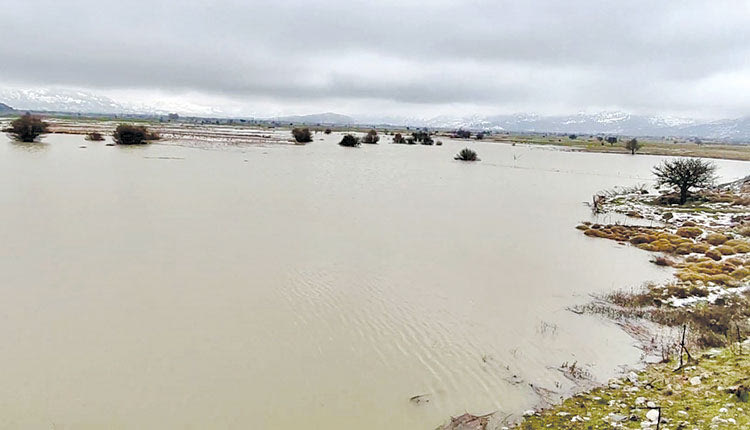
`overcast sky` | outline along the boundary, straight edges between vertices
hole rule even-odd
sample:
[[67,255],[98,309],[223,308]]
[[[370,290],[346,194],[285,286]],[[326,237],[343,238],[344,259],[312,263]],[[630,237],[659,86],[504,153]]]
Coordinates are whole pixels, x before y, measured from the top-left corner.
[[0,15],[0,88],[79,88],[134,103],[217,108],[230,114],[259,116],[332,111],[345,114],[426,116],[532,112],[547,114],[608,110],[715,118],[750,115],[750,1],[631,0],[467,1],[430,0],[344,1],[187,0],[177,1],[137,0],[24,0],[4,3]]

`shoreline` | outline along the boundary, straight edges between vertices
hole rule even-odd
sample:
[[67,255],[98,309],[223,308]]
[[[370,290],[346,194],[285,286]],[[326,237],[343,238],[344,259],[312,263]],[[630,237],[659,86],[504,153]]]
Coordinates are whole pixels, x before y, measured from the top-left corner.
[[[750,176],[700,193],[699,200],[685,208],[655,204],[657,196],[637,187],[600,194],[603,203],[598,209],[604,213],[621,213],[633,219],[659,221],[661,226],[579,224],[576,228],[592,239],[603,238],[651,252],[651,263],[674,268],[674,281],[664,284],[647,284],[639,291],[616,291],[570,310],[575,313],[598,316],[617,324],[638,343],[644,354],[641,370],[624,372],[606,383],[567,396],[558,404],[524,412],[523,418],[512,424],[499,423],[493,416],[476,416],[468,414],[453,418],[438,430],[474,429],[478,430],[505,429],[527,430],[546,428],[565,429],[656,428],[689,429],[750,428],[750,238]],[[657,362],[649,362],[648,357],[655,357]]]

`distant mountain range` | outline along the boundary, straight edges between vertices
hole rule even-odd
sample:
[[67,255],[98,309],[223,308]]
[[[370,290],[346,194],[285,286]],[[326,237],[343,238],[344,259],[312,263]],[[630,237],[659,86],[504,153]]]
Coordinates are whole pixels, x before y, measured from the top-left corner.
[[122,113],[137,113],[128,107],[116,102],[111,99],[86,92],[69,90],[51,90],[47,89],[31,90],[0,90],[0,101],[21,110],[26,110],[60,112],[113,114]]
[[348,116],[329,112],[327,113],[306,115],[288,116],[270,118],[270,120],[282,123],[305,124],[317,124],[340,125],[356,124],[356,120]]
[[[746,143],[750,143],[750,116],[736,119],[709,121],[663,116],[635,115],[623,112],[582,113],[562,116],[543,116],[534,114],[449,116],[441,116],[430,118],[412,118],[378,115],[366,117],[353,117],[330,112],[310,115],[282,116],[262,119],[282,123],[317,125],[405,126],[424,127],[435,129],[459,129],[546,133],[587,134],[611,134],[631,136],[663,136],[690,137]],[[12,112],[11,105],[20,110],[81,113],[86,114],[145,114],[164,115],[172,111],[189,116],[226,117],[219,108],[203,107],[187,103],[182,108],[171,106],[136,105],[120,103],[110,98],[82,91],[52,89],[20,90],[0,89],[0,114]]]
[[700,121],[692,119],[671,117],[634,115],[622,112],[602,112],[593,114],[582,113],[565,116],[543,116],[528,114],[504,115],[448,119],[444,118],[436,118],[426,122],[426,126],[433,127],[448,125],[452,128],[483,129],[502,131],[521,132],[595,134],[605,134],[639,136],[670,136],[691,137],[742,142],[750,142],[750,117],[713,121]]
[[411,118],[390,118],[383,120],[376,118],[357,118],[329,113],[325,114],[274,118],[275,121],[299,124],[380,125],[411,126],[435,129],[453,129],[486,130],[515,132],[614,135],[663,137],[668,136],[723,140],[737,142],[750,143],[750,117],[713,121],[700,121],[692,119],[671,117],[634,115],[622,112],[601,112],[593,114],[582,113],[565,116],[543,116],[532,114],[456,117],[442,116],[427,119]]

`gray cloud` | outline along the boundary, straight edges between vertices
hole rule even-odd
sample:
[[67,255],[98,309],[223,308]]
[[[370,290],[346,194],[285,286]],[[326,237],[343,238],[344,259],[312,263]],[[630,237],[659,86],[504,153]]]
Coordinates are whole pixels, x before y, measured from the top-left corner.
[[0,19],[0,81],[19,86],[64,86],[104,91],[137,90],[141,96],[151,90],[192,99],[223,100],[255,112],[258,108],[285,111],[298,109],[331,110],[341,107],[362,113],[389,105],[396,112],[420,115],[420,111],[471,109],[488,113],[521,111],[575,111],[586,108],[617,108],[637,112],[687,112],[703,116],[743,115],[750,111],[750,99],[740,96],[750,91],[750,4],[746,1],[580,1],[412,1],[229,1],[66,1],[28,0],[4,6]]

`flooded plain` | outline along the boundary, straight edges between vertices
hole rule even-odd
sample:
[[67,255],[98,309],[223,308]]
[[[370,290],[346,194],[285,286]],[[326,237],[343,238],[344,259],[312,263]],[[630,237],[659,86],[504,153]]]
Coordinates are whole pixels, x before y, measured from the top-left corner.
[[[584,202],[600,189],[650,182],[650,170],[660,157],[565,152],[544,148],[469,142],[483,160],[473,165],[454,161],[452,156],[467,143],[447,140],[439,147],[382,144],[342,149],[335,133],[305,146],[284,145],[204,146],[168,141],[141,147],[111,147],[72,135],[49,135],[42,144],[17,144],[0,135],[0,370],[0,428],[97,429],[101,428],[430,429],[463,412],[517,414],[538,404],[540,393],[552,401],[574,386],[559,369],[563,363],[576,363],[593,379],[601,380],[639,362],[640,354],[632,339],[612,323],[566,310],[596,294],[669,278],[672,272],[652,265],[642,250],[586,237],[573,227],[593,216]],[[749,163],[717,161],[723,180],[747,175]]]

